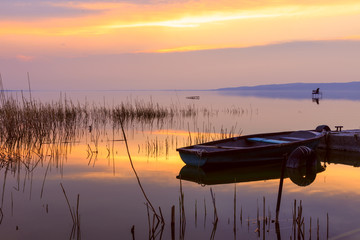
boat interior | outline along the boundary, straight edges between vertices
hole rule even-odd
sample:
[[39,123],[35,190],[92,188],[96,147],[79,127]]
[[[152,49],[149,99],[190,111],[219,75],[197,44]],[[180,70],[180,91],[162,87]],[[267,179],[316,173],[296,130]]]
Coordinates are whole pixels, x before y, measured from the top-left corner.
[[249,137],[236,137],[224,140],[217,141],[193,146],[193,148],[200,149],[206,149],[206,151],[218,151],[223,149],[225,151],[229,149],[242,149],[252,147],[265,146],[270,145],[281,144],[285,144],[294,142],[307,140],[316,137],[321,133],[310,131],[297,131],[295,132],[290,132],[269,134],[253,135]]

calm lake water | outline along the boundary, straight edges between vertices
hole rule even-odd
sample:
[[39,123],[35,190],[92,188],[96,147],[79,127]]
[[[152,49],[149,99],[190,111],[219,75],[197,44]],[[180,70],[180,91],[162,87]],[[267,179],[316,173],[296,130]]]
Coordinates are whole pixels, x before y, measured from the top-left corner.
[[[179,180],[177,176],[185,165],[175,149],[194,142],[196,138],[211,139],[220,137],[221,133],[240,135],[267,132],[314,129],[319,125],[325,124],[334,129],[334,125],[343,125],[345,129],[360,129],[360,100],[327,99],[325,94],[318,104],[309,97],[296,99],[276,97],[243,96],[231,93],[204,91],[200,92],[170,91],[152,92],[111,91],[107,92],[33,92],[31,97],[45,102],[70,100],[74,103],[112,107],[124,102],[135,104],[139,102],[158,104],[165,107],[193,109],[197,114],[147,123],[134,122],[126,126],[126,135],[133,164],[145,193],[158,214],[163,216],[166,225],[154,226],[155,219],[149,207],[130,163],[121,130],[106,125],[93,132],[85,128],[74,143],[61,145],[56,151],[56,156],[45,155],[41,160],[11,171],[4,167],[0,168],[1,192],[0,232],[3,239],[77,239],[79,235],[72,236],[73,222],[61,184],[64,188],[69,204],[75,214],[79,195],[80,234],[83,239],[136,239],[148,239],[154,233],[156,239],[172,239],[171,208],[175,205],[174,239],[295,239],[293,216],[295,199],[297,212],[301,203],[305,238],[336,239],[359,239],[360,205],[360,155],[329,153],[325,159],[325,153],[319,152],[319,171],[314,181],[306,186],[299,186],[289,178],[284,179],[278,230],[274,223],[280,178],[280,165],[211,170],[201,169],[194,176],[194,181]],[[204,181],[216,180],[218,184],[210,185],[196,183],[200,177]],[[200,96],[199,100],[187,99],[188,96]],[[221,183],[227,179],[235,179],[229,183]],[[215,209],[219,221],[214,221]]]

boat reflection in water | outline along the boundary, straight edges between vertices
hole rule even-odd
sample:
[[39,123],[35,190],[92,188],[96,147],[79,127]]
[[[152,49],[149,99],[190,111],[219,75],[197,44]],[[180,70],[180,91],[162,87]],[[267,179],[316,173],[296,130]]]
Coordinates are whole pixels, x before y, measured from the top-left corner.
[[[269,180],[276,179],[280,179],[282,168],[282,159],[279,159],[278,161],[266,164],[248,165],[240,164],[242,165],[221,166],[211,167],[213,166],[195,167],[197,166],[186,165],[181,169],[177,178],[184,180],[195,182],[202,185],[210,185],[234,183],[249,182]],[[331,150],[317,149],[314,153],[300,160],[295,157],[295,160],[289,158],[284,173],[284,178],[290,178],[292,182],[299,186],[306,186],[311,184],[315,180],[317,173],[325,171],[325,165],[321,166],[321,162],[328,164],[340,164],[358,167],[360,166],[360,152],[348,152]],[[294,161],[301,163],[298,165],[294,164]]]
[[[186,165],[181,169],[178,178],[189,181],[195,182],[202,185],[210,185],[234,183],[249,182],[269,180],[276,179],[280,179],[282,170],[281,159],[276,163],[269,164],[253,165],[231,166],[230,168],[224,167],[197,167]],[[325,169],[316,158],[315,160],[297,168],[286,167],[284,178],[290,178],[292,182],[300,186],[306,186],[312,183],[316,179],[316,174],[325,170]]]

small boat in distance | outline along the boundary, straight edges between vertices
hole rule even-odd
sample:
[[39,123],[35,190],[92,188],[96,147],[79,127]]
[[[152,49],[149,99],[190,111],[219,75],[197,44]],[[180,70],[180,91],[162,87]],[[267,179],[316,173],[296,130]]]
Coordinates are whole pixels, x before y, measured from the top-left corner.
[[305,146],[311,149],[316,148],[321,138],[325,136],[325,131],[329,127],[322,125],[315,130],[282,132],[250,135],[236,137],[199,144],[177,149],[182,160],[188,165],[201,167],[202,166],[215,165],[219,164],[223,166],[227,166],[233,164],[247,164],[263,162],[280,161],[282,160],[285,154],[289,154],[295,149],[300,146]]
[[185,98],[188,99],[199,100],[200,98],[200,96],[189,96]]

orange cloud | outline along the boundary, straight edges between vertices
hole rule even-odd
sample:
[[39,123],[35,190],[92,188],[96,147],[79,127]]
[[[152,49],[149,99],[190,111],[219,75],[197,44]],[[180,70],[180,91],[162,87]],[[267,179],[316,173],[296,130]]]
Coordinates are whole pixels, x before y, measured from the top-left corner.
[[[95,2],[69,2],[53,3],[49,2],[45,4],[64,9],[93,10],[99,11],[90,11],[83,15],[70,16],[66,15],[35,19],[27,21],[21,19],[1,20],[0,34],[2,41],[8,44],[9,48],[15,49],[20,46],[22,51],[25,55],[34,55],[40,52],[55,52],[59,54],[70,53],[105,54],[112,53],[189,51],[222,48],[264,45],[279,42],[292,41],[342,39],[348,36],[355,36],[359,34],[354,26],[360,24],[360,3],[356,1],[323,0],[311,1],[286,0],[274,1],[249,1],[245,2],[225,0],[205,0],[193,1],[189,0],[181,2],[150,2],[146,4],[137,3]],[[59,48],[64,42],[68,48]]]
[[[245,4],[231,1],[214,1],[204,0],[202,1],[192,1],[180,3],[150,4],[141,4],[98,2],[76,2],[54,3],[46,3],[56,7],[74,8],[88,10],[102,10],[97,13],[89,15],[74,17],[50,17],[45,21],[41,19],[29,22],[17,21],[10,23],[15,27],[7,28],[3,28],[0,33],[19,34],[23,33],[30,34],[66,35],[89,34],[106,34],[110,29],[127,28],[150,27],[198,27],[202,24],[257,18],[264,19],[268,18],[294,16],[318,17],[324,15],[332,16],[342,14],[358,13],[360,9],[360,3],[348,3],[338,2],[331,5],[325,5],[321,0],[318,4],[316,1],[311,5],[305,2],[305,4],[294,1],[277,1],[276,3],[262,2],[262,4],[249,3]],[[20,22],[23,27],[15,26]]]
[[20,61],[27,62],[31,61],[35,58],[32,56],[28,56],[19,54],[19,55],[16,56],[16,59]]
[[347,40],[360,40],[360,35],[353,35],[349,36],[346,36],[342,39]]

